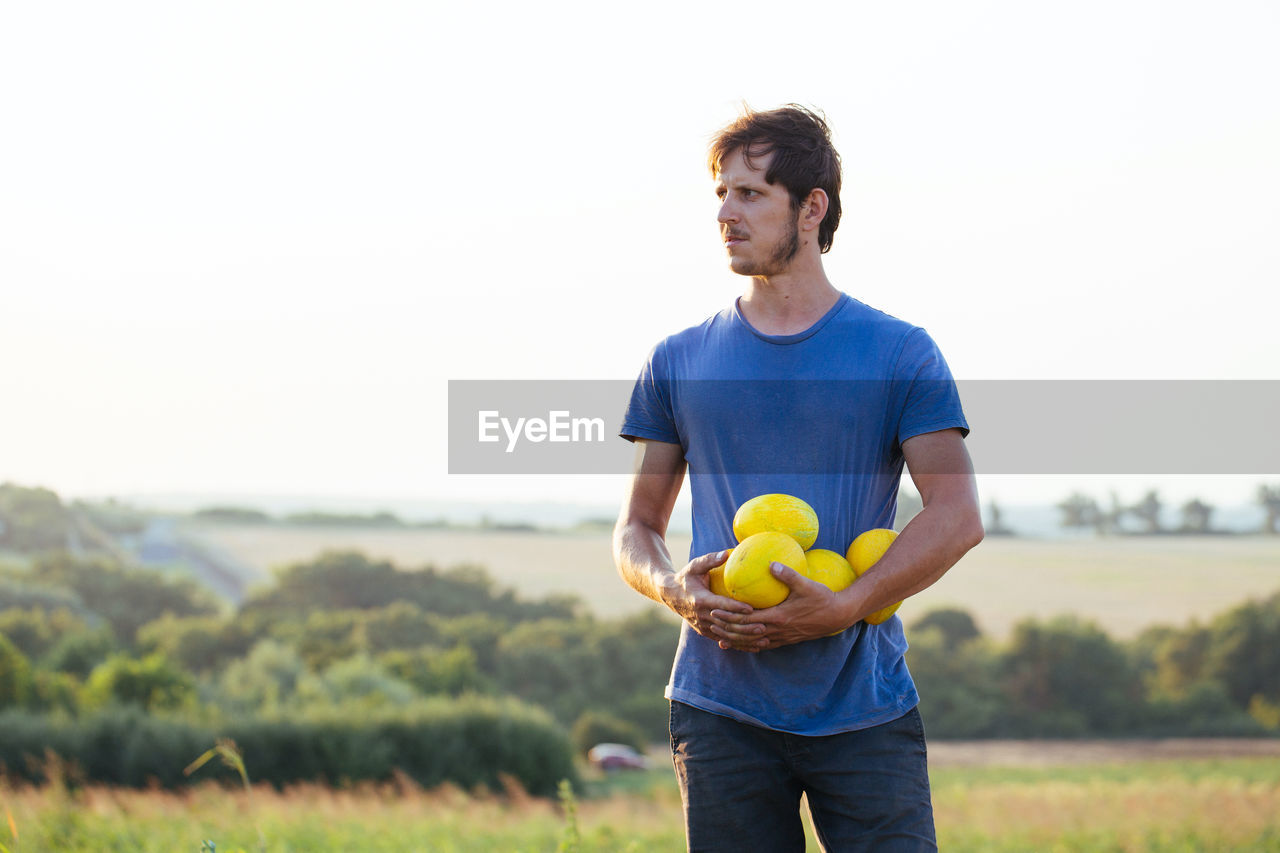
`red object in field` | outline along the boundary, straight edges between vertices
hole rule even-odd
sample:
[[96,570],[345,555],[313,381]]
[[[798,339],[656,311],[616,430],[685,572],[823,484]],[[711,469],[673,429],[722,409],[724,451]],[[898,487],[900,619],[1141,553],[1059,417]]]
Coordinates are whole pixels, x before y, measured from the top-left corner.
[[588,759],[594,765],[604,770],[629,769],[647,769],[648,765],[647,759],[633,748],[624,744],[602,743],[591,748],[588,752]]

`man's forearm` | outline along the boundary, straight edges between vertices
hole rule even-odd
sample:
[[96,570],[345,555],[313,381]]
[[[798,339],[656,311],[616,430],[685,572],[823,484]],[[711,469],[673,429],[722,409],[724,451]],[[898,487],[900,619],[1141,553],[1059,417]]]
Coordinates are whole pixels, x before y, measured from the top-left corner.
[[675,581],[675,571],[662,533],[638,521],[619,522],[615,529],[613,541],[614,558],[620,576],[632,588],[657,602],[670,606],[669,593]]

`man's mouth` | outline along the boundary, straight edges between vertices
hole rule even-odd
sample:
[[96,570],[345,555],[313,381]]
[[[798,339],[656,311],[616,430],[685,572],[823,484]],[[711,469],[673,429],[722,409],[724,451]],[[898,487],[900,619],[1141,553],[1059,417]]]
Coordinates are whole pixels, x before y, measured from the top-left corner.
[[734,246],[746,240],[745,235],[735,234],[725,234],[724,241],[726,246]]

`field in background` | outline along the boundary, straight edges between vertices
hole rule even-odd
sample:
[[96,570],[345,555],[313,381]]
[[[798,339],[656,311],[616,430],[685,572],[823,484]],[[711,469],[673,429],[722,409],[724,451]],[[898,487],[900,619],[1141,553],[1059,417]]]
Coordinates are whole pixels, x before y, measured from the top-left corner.
[[[989,538],[939,582],[904,605],[901,615],[907,620],[938,606],[958,606],[972,613],[986,633],[1002,638],[1019,619],[1071,612],[1096,621],[1113,637],[1125,640],[1151,624],[1182,624],[1192,618],[1206,619],[1249,598],[1268,595],[1280,589],[1280,537],[1244,536],[1134,536],[1103,539],[1051,539]],[[613,566],[608,532],[574,533],[489,532],[445,530],[394,530],[186,524],[182,528],[268,579],[271,567],[311,558],[326,549],[355,549],[409,568],[431,563],[441,568],[468,562],[483,565],[500,585],[512,587],[528,598],[569,591],[581,597],[596,615],[607,618],[636,611],[651,605],[622,585]],[[688,554],[689,537],[674,536],[668,541],[676,561]]]
[[[591,780],[573,804],[575,818],[552,801],[531,799],[514,790],[499,798],[447,789],[427,792],[405,783],[337,790],[315,785],[294,786],[281,792],[259,785],[250,793],[204,785],[182,793],[91,787],[72,794],[57,785],[38,789],[0,787],[0,809],[10,814],[19,838],[15,844],[8,827],[0,823],[0,844],[14,850],[107,851],[197,851],[205,838],[215,842],[217,851],[258,850],[299,850],[390,851],[425,849],[441,851],[683,851],[680,802],[671,770],[662,756],[652,771]],[[1169,748],[1083,742],[1089,761],[1044,762],[1046,755],[1064,757],[1058,745],[1035,742],[1005,743],[995,752],[983,744],[952,744],[964,758],[955,762],[936,749],[931,773],[941,849],[977,853],[1036,850],[1073,851],[1275,851],[1280,836],[1280,742],[1253,743],[1261,754],[1252,758],[1169,758]]]

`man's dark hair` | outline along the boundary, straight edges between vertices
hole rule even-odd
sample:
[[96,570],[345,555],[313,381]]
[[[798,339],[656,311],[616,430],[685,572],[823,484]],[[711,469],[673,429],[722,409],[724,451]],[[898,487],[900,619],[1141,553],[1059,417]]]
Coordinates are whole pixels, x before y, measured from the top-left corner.
[[774,154],[764,176],[769,184],[780,184],[788,190],[794,211],[815,187],[822,189],[829,198],[829,208],[819,227],[818,237],[821,253],[830,249],[841,215],[839,191],[841,184],[841,163],[830,137],[830,130],[823,115],[795,103],[762,113],[750,110],[720,131],[711,142],[708,164],[713,177],[718,177],[724,158],[741,149],[748,165],[754,168],[753,158]]

